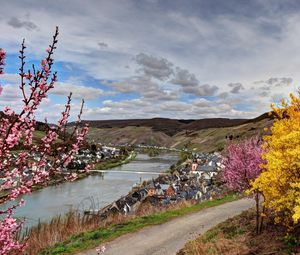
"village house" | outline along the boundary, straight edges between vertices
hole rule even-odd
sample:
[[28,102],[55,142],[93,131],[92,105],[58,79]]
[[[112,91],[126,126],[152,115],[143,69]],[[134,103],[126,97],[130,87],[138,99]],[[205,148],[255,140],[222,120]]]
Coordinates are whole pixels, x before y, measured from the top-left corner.
[[164,191],[161,186],[162,185],[158,183],[156,186],[156,195],[159,197],[163,197],[164,195]]
[[152,187],[149,187],[148,190],[148,196],[152,196],[156,195],[156,189],[153,185]]
[[196,161],[192,163],[191,168],[192,173],[193,172],[197,171],[198,165],[198,163]]
[[169,185],[168,189],[166,191],[166,196],[171,197],[175,196],[176,192],[176,191],[172,185]]

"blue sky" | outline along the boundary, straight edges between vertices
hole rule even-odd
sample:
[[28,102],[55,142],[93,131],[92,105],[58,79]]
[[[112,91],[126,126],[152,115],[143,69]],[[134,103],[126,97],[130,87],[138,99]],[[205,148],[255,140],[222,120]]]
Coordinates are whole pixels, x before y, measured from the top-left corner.
[[286,98],[290,92],[296,93],[299,84],[300,52],[299,46],[300,36],[300,2],[296,0],[194,0],[151,0],[137,1],[123,0],[97,1],[63,0],[51,1],[16,0],[1,2],[0,17],[0,47],[5,49],[8,54],[6,73],[1,79],[4,88],[0,103],[1,108],[7,105],[20,106],[20,93],[18,89],[18,60],[17,55],[22,38],[26,38],[28,66],[33,63],[38,64],[44,55],[56,25],[60,28],[59,42],[55,57],[54,69],[58,71],[59,80],[49,97],[42,105],[38,113],[39,120],[46,117],[52,121],[57,119],[69,92],[73,91],[73,112],[75,117],[82,97],[86,102],[83,119],[117,119],[162,117],[192,119],[219,117],[240,118],[252,118],[269,110],[270,103]]

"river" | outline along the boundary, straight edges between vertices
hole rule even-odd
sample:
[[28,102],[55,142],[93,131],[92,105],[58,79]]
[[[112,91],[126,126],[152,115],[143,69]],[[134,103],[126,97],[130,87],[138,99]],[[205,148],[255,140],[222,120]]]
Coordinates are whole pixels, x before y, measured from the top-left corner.
[[[82,211],[86,209],[102,208],[121,197],[127,194],[135,183],[157,177],[157,174],[146,174],[126,173],[126,171],[161,172],[166,171],[172,164],[176,163],[178,159],[178,154],[167,154],[151,157],[145,154],[138,154],[136,158],[127,164],[113,168],[110,170],[124,171],[124,173],[117,173],[109,172],[102,174],[91,175],[83,179],[72,182],[68,182],[55,186],[50,186],[34,192],[23,197],[26,201],[26,205],[16,210],[15,217],[26,218],[26,228],[35,225],[40,221],[46,221],[58,215],[62,215],[73,209]],[[1,205],[0,210],[8,206],[6,205]]]

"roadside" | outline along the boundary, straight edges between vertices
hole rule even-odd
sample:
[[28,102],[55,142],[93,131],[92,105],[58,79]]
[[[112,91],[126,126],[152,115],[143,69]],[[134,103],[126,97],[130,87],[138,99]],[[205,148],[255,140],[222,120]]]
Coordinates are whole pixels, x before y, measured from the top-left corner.
[[222,222],[194,240],[187,243],[184,248],[177,253],[177,255],[204,255],[208,254],[213,255],[245,255],[254,254],[277,255],[300,254],[300,241],[291,235],[287,237],[284,226],[275,225],[267,218],[262,232],[258,235],[256,234],[255,217],[255,209],[250,209],[239,215]]
[[[159,240],[163,241],[171,235],[165,233],[162,229],[169,230],[172,235],[176,233],[181,236],[178,240],[174,239],[170,244],[172,246],[174,242],[180,242],[181,246],[175,248],[182,248],[187,241],[186,237],[189,236],[191,225],[196,226],[191,228],[195,230],[194,234],[198,234],[198,231],[205,230],[211,227],[214,218],[219,217],[219,223],[232,215],[232,211],[238,211],[238,213],[245,209],[247,209],[252,205],[251,201],[243,199],[233,202],[239,198],[235,195],[230,195],[220,199],[208,201],[177,209],[172,209],[167,211],[131,219],[120,223],[99,228],[95,230],[76,235],[68,239],[61,243],[58,243],[53,247],[43,251],[39,254],[74,254],[77,252],[87,250],[109,241],[116,239],[116,241],[109,243],[107,247],[113,247],[121,241],[121,244],[128,248],[134,244],[139,246],[139,232],[150,231],[150,234],[143,237],[148,244],[157,247],[166,244],[158,243],[153,243],[153,239],[147,241],[147,236],[151,239],[151,237],[160,236]],[[126,245],[126,239],[133,236],[138,238],[138,240],[134,240]],[[144,251],[137,250],[137,253],[133,253],[131,248],[129,254],[153,254],[151,253],[144,253]],[[80,254],[95,254],[95,250],[91,250],[85,253]],[[112,253],[106,254],[117,254],[114,248]],[[117,246],[116,248],[123,252],[124,250]],[[187,222],[189,222],[189,226],[183,227]],[[225,208],[219,206],[224,203]],[[199,221],[198,216],[201,220],[203,216],[203,221]],[[136,233],[126,235],[125,234],[136,232]],[[181,232],[184,230],[189,233]],[[152,226],[162,224],[161,226]],[[201,222],[200,226],[197,222]],[[209,209],[204,208],[214,207]],[[174,254],[173,249],[171,254]],[[227,207],[225,203],[228,203]],[[145,248],[151,248],[146,246]],[[125,235],[124,237],[119,236]],[[140,229],[145,228],[145,230]]]
[[[207,208],[196,213],[190,214],[173,220],[163,224],[143,229],[135,233],[125,235],[106,244],[106,251],[104,254],[110,255],[111,254],[116,255],[120,254],[125,255],[173,255],[181,249],[183,248],[186,242],[205,232],[212,227],[225,220],[242,212],[243,211],[248,209],[254,205],[252,201],[247,199],[242,199],[240,200],[231,202],[216,206],[217,207]],[[77,254],[79,255],[91,255],[95,254],[95,250],[90,250],[88,251]]]

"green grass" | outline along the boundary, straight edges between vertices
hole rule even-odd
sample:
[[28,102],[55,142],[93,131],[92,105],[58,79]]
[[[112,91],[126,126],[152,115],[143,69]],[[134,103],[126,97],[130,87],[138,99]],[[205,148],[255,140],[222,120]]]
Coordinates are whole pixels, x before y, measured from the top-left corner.
[[160,213],[147,216],[139,217],[133,219],[123,223],[119,224],[115,224],[104,228],[100,228],[96,230],[79,234],[80,235],[73,236],[64,242],[58,243],[54,246],[47,249],[39,253],[43,255],[73,254],[73,253],[93,248],[107,241],[112,240],[125,234],[137,231],[145,227],[164,223],[178,217],[202,210],[202,209],[219,205],[224,203],[234,201],[241,197],[234,195],[228,195],[223,198],[210,201],[206,201],[201,203],[190,206],[188,206],[178,209],[174,209],[170,210]]

